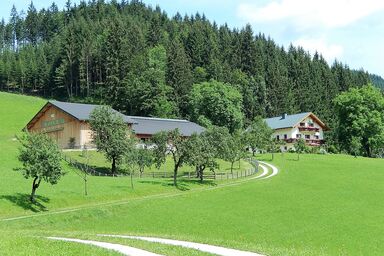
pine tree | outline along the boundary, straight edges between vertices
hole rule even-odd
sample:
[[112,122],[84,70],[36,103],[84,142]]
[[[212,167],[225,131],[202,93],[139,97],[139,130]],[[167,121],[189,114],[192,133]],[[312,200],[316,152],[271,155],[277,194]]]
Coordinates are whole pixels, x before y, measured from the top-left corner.
[[182,116],[185,116],[187,113],[187,97],[192,85],[192,79],[191,66],[188,58],[184,50],[183,46],[177,38],[171,42],[168,52],[167,64],[166,81],[173,89],[175,101],[179,108]]

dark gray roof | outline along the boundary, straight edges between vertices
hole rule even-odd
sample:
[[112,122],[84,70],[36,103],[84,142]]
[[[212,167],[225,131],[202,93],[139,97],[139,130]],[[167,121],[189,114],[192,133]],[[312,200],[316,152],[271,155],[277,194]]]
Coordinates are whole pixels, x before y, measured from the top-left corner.
[[[132,124],[133,131],[137,134],[141,134],[152,135],[158,132],[163,131],[169,131],[178,128],[182,136],[190,136],[194,133],[200,133],[206,129],[197,124],[186,120],[174,119],[153,118],[149,117],[127,116],[115,110],[113,110],[117,113],[122,116],[124,121],[128,123]],[[49,101],[49,103],[57,107],[79,120],[85,121],[89,120],[90,115],[93,110],[100,105],[73,103],[64,102],[56,101]]]
[[178,128],[182,136],[190,136],[194,133],[200,134],[206,129],[197,124],[193,122],[187,121],[189,120],[172,119],[154,118],[146,117],[132,116],[128,117],[132,119],[137,122],[132,126],[133,131],[137,134],[141,134],[152,135],[159,132],[164,131],[169,131],[174,130]]
[[[89,120],[91,112],[97,107],[101,105],[86,104],[74,103],[63,102],[57,101],[49,101],[51,104],[59,108],[72,116],[77,119],[83,121],[85,121]],[[121,115],[124,121],[124,122],[132,124],[136,122],[135,121],[115,110],[114,110],[117,114]]]
[[272,129],[276,129],[289,128],[294,126],[306,117],[312,113],[310,112],[304,112],[306,113],[302,113],[290,115],[286,115],[284,119],[283,116],[281,116],[270,118],[264,119],[269,127]]

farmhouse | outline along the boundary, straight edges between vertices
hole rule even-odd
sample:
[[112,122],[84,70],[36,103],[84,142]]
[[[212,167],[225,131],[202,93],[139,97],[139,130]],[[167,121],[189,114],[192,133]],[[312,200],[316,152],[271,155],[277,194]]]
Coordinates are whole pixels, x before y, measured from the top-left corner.
[[[46,133],[56,141],[60,148],[91,148],[95,146],[92,143],[92,132],[89,123],[90,114],[99,105],[71,103],[56,101],[48,101],[36,115],[30,120],[25,129],[31,132],[39,132]],[[114,111],[121,116],[127,125],[139,139],[144,140],[151,138],[153,134],[162,131],[169,131],[178,128],[182,136],[188,137],[195,133],[200,133],[205,129],[195,123],[186,120],[157,118],[133,116],[127,116],[115,110]]]
[[283,114],[282,116],[265,119],[268,126],[274,130],[273,137],[277,138],[276,139],[285,141],[285,145],[281,146],[281,151],[286,151],[294,148],[294,144],[296,140],[301,138],[305,139],[307,145],[312,146],[321,146],[324,142],[324,132],[330,129],[314,114],[310,112],[305,113],[301,113],[292,115]]

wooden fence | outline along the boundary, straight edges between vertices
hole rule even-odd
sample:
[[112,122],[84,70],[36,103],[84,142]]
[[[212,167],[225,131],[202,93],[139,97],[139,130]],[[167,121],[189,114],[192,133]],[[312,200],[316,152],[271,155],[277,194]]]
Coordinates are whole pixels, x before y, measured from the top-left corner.
[[[220,180],[237,179],[247,177],[253,175],[259,171],[259,163],[255,160],[250,158],[245,160],[251,163],[252,168],[246,170],[230,172],[206,172],[202,175],[204,180]],[[121,173],[115,174],[99,172],[93,167],[86,164],[80,162],[64,154],[63,155],[63,159],[71,166],[89,175],[94,176],[117,177],[125,177],[130,176],[130,173]],[[133,176],[139,178],[151,178],[155,179],[164,178],[173,178],[173,172],[161,171],[155,172],[145,172],[141,173],[137,172],[134,172]],[[187,172],[179,172],[178,175],[179,178],[192,179],[196,179],[196,172],[192,171]]]

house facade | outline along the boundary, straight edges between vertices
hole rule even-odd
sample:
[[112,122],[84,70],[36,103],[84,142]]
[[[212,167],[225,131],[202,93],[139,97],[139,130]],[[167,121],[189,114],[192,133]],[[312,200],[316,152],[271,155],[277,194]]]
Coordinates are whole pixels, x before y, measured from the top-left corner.
[[[54,101],[48,101],[42,108],[28,123],[25,128],[30,132],[34,132],[45,133],[56,141],[59,147],[63,149],[82,148],[95,148],[92,139],[92,131],[89,123],[89,119],[92,112],[98,105],[73,103]],[[186,120],[176,119],[168,119],[147,117],[131,116],[127,116],[115,110],[114,111],[121,116],[123,120],[132,131],[138,139],[145,140],[150,138],[156,133],[162,131],[168,131],[178,129],[182,136],[188,137],[195,133],[201,133],[205,129],[195,123]]]
[[308,113],[303,113],[291,115],[283,114],[282,116],[265,119],[265,121],[270,128],[274,130],[273,137],[286,143],[281,146],[281,151],[286,151],[292,149],[294,150],[294,145],[297,140],[301,138],[305,140],[306,144],[313,147],[320,146],[324,143],[324,132],[330,129],[314,114],[310,112],[306,112]]

